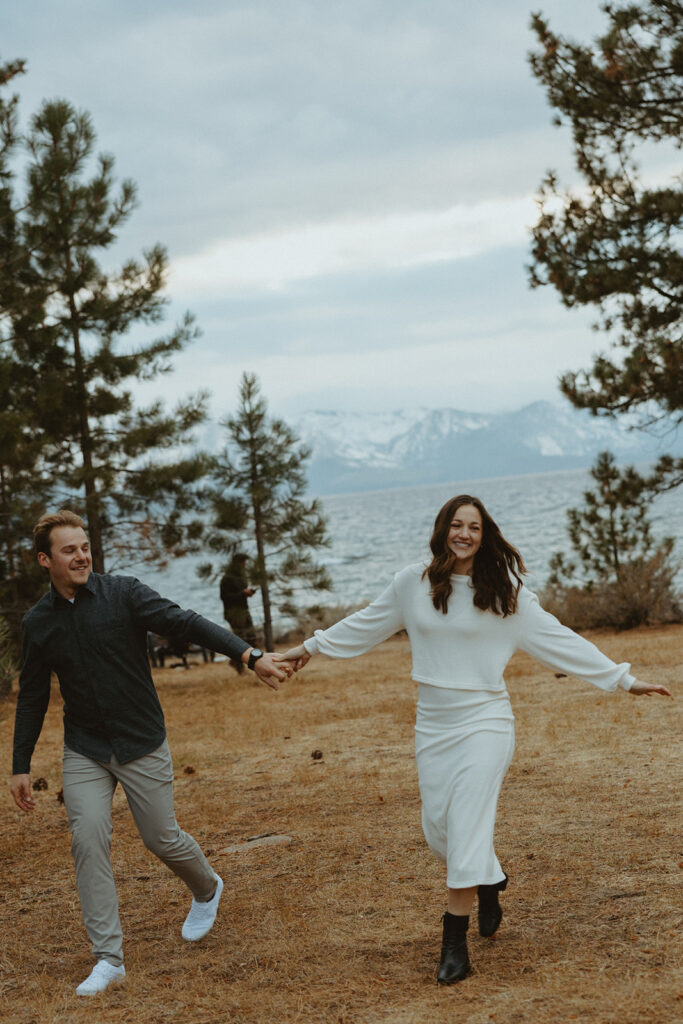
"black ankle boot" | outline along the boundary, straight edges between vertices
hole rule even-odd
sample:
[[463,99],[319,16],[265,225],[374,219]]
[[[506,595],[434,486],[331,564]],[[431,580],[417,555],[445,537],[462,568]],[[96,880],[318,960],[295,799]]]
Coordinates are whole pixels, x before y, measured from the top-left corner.
[[469,923],[469,916],[450,915],[447,911],[443,916],[443,933],[441,957],[437,978],[438,984],[449,985],[465,978],[471,971],[468,955],[466,936]]
[[478,886],[478,919],[480,936],[489,937],[494,935],[498,928],[502,919],[503,913],[498,897],[498,893],[506,889],[509,877],[506,874],[504,880],[496,884]]

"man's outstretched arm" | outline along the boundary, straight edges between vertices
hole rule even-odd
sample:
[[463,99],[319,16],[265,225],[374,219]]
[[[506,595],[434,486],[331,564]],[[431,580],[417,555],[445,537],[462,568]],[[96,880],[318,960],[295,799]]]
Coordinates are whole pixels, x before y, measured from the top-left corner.
[[[137,580],[132,580],[129,597],[135,618],[149,631],[164,635],[172,635],[235,659],[241,659],[246,665],[253,646],[236,635],[192,610],[184,609]],[[291,666],[277,664],[272,654],[265,654],[255,662],[254,670],[259,679],[274,689],[278,688],[277,684],[291,674]]]

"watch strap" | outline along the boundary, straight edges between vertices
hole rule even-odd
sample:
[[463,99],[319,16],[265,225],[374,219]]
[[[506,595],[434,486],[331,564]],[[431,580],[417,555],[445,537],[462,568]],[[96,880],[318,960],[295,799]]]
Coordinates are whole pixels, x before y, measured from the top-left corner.
[[262,657],[264,652],[257,648],[253,648],[250,652],[247,665],[250,670],[253,670],[256,661]]

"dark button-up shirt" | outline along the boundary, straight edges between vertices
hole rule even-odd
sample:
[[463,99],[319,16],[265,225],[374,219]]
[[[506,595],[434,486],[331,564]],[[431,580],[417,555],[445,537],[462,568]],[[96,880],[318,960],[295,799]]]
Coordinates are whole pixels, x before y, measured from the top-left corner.
[[154,751],[165,739],[164,717],[151,674],[146,647],[146,632],[172,635],[238,660],[249,645],[233,634],[190,610],[182,609],[133,577],[91,574],[86,584],[78,589],[73,603],[61,597],[54,588],[29,610],[23,621],[23,660],[15,723],[13,773],[27,774],[49,701],[51,670],[57,674],[64,703],[65,743],[74,751],[97,760],[109,761],[113,753],[122,764]]

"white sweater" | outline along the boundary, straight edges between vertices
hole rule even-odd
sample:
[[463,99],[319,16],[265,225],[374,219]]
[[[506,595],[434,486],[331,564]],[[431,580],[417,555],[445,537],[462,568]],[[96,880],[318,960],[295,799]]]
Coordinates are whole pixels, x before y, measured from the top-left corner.
[[635,680],[627,663],[615,664],[591,643],[560,623],[555,617],[542,609],[535,594],[523,586],[519,592],[517,613],[506,617],[476,608],[473,603],[473,587],[469,576],[455,575],[447,615],[433,608],[428,578],[422,579],[424,564],[413,564],[398,572],[386,590],[371,604],[305,641],[304,645],[309,654],[321,653],[334,658],[349,658],[366,652],[401,629],[406,629],[410,640],[413,661],[412,678],[419,682],[456,689],[500,691],[505,689],[504,669],[516,649],[526,651],[547,666],[578,677],[604,690],[629,689]]

